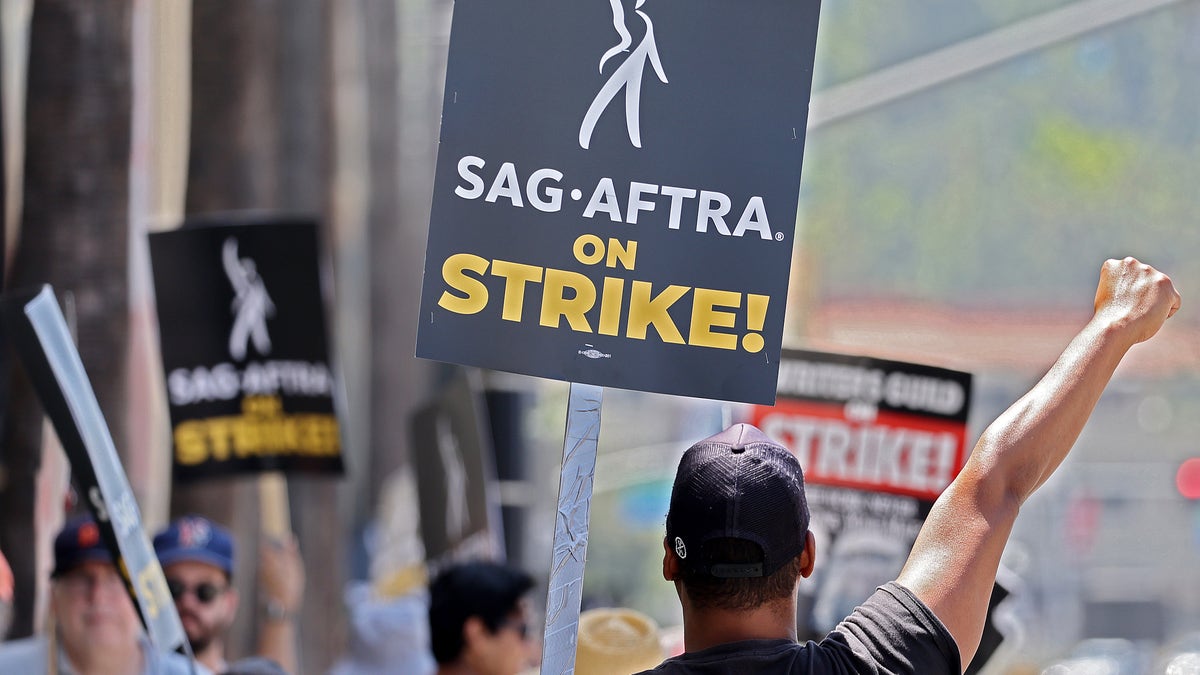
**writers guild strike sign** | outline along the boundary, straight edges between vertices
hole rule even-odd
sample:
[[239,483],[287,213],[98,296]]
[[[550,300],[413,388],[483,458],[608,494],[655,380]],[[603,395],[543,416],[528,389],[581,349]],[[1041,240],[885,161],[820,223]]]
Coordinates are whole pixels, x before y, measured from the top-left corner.
[[581,383],[747,402],[773,403],[794,233],[819,4],[816,0],[457,0],[454,11],[416,356]]
[[149,235],[163,363],[173,433],[174,475],[179,481],[244,472],[278,470],[340,473],[343,468],[339,430],[334,401],[335,383],[329,364],[324,310],[319,278],[317,225],[310,221],[270,221],[245,224],[204,223]]
[[812,530],[821,549],[812,583],[801,584],[800,617],[806,617],[809,636],[823,636],[882,584],[896,578],[934,501],[959,472],[966,458],[966,426],[971,397],[972,375],[963,372],[886,360],[787,349],[782,356],[778,382],[779,399],[774,407],[754,406],[751,422],[796,454],[804,471]]

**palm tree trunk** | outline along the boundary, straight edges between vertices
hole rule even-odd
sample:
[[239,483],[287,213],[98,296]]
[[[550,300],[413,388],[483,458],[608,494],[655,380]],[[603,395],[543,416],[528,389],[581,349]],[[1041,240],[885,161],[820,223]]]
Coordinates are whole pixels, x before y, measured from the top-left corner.
[[[35,5],[30,28],[23,218],[8,285],[9,289],[48,283],[74,298],[80,354],[118,449],[124,449],[125,366],[128,311],[127,255],[128,165],[130,146],[130,8],[124,0],[100,0],[84,3],[67,0],[40,0]],[[34,542],[55,533],[38,531],[34,524],[36,474],[40,461],[42,414],[22,373],[14,372],[4,434],[4,448],[7,479],[0,494],[0,546],[12,563],[18,591],[36,588],[39,581]],[[16,598],[11,636],[31,634],[36,598],[26,591]]]

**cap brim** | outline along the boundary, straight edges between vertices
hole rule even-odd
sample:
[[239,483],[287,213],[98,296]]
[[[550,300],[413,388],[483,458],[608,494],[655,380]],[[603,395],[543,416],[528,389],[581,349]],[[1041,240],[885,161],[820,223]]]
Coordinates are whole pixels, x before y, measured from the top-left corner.
[[51,573],[51,578],[56,578],[71,571],[82,564],[89,562],[102,562],[110,564],[114,564],[114,559],[110,552],[106,549],[93,548],[81,552],[74,556],[68,561],[57,562]]
[[232,575],[232,564],[230,560],[219,555],[201,550],[192,549],[190,550],[180,550],[158,554],[159,563],[162,567],[181,562],[195,562],[210,565],[222,571],[228,575]]

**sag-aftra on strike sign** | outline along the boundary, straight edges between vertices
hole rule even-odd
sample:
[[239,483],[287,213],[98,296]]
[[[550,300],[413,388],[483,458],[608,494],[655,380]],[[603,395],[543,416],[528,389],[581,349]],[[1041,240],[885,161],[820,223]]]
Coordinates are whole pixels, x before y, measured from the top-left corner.
[[417,356],[574,382],[755,403],[774,402],[796,213],[819,3],[812,0],[457,0],[455,6],[417,346]]

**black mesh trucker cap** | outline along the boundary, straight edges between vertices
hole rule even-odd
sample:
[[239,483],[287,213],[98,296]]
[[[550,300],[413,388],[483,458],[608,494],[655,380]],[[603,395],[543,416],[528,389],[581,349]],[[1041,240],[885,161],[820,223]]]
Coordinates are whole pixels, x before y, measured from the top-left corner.
[[[794,455],[751,424],[737,424],[690,447],[681,458],[672,492],[666,526],[667,541],[688,571],[720,578],[760,577],[769,575],[803,551],[809,522],[809,512],[804,491],[802,469]],[[722,560],[705,544],[719,538],[744,539],[758,545],[762,551],[762,562],[745,562]]]

